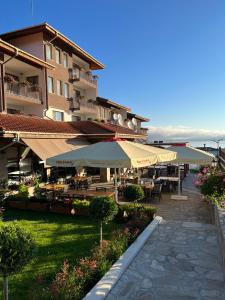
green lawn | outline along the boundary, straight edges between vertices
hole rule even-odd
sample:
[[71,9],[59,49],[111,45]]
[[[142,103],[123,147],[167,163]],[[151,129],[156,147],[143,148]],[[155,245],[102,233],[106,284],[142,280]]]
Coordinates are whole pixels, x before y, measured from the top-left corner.
[[[21,211],[8,209],[4,215],[7,219],[16,220],[23,226],[33,234],[37,245],[37,252],[31,263],[23,269],[22,273],[12,276],[9,281],[10,295],[9,299],[17,300],[30,299],[29,292],[36,283],[36,278],[40,275],[42,275],[49,280],[54,276],[55,272],[59,270],[64,260],[67,259],[73,264],[80,258],[89,255],[90,250],[99,239],[99,231],[98,224],[90,217],[84,217],[64,216],[60,215],[34,212]],[[119,227],[119,225],[112,223],[104,226],[103,232],[106,238],[109,236],[110,232]],[[2,298],[1,291],[0,293],[0,299]]]

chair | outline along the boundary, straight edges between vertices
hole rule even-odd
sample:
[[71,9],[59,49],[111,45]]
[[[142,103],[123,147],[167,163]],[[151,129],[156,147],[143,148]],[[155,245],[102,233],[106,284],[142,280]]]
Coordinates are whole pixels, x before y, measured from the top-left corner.
[[72,179],[71,179],[69,183],[69,188],[71,189],[75,189],[75,190],[79,189],[79,183],[75,181]]
[[161,199],[162,187],[162,183],[157,184],[156,182],[152,191],[152,195],[154,199],[157,198],[159,202]]
[[138,184],[139,182],[139,178],[137,177],[136,176],[133,180],[133,184]]
[[148,177],[153,178],[156,174],[156,170],[153,168],[149,168],[148,171]]
[[168,176],[167,169],[161,169],[160,172],[160,176],[164,177]]
[[80,189],[83,189],[88,190],[90,186],[90,185],[87,179],[85,179],[85,180],[80,182]]

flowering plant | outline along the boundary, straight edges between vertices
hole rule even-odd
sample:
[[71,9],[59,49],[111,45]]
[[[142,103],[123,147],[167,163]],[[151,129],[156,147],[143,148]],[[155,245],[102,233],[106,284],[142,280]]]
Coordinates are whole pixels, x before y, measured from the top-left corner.
[[92,288],[95,282],[96,273],[97,267],[97,262],[89,258],[82,258],[76,266],[70,271],[70,265],[68,261],[64,261],[61,271],[57,273],[51,285],[50,290],[53,299],[78,299],[82,298],[85,294],[85,292]]
[[212,203],[218,207],[223,208],[225,208],[225,192],[222,194],[215,193],[207,197],[207,200]]

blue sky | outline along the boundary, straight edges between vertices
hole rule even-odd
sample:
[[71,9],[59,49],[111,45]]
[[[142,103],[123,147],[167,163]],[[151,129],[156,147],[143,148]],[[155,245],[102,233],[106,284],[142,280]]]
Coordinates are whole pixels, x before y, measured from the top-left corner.
[[3,32],[46,21],[66,35],[105,64],[106,70],[99,72],[99,95],[113,99],[130,107],[137,113],[149,117],[152,121],[148,124],[154,128],[170,128],[174,130],[178,127],[196,130],[206,129],[213,134],[222,133],[225,137],[225,0],[100,0],[72,1],[34,0],[34,16],[31,17],[30,0],[21,0],[19,1],[4,1],[1,5],[0,31]]

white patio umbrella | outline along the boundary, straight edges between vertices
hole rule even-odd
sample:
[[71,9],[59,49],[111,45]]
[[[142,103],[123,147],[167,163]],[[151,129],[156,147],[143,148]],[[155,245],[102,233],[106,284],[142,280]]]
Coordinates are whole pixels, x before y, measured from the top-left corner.
[[180,195],[180,169],[179,164],[196,164],[198,165],[211,164],[215,157],[211,154],[205,151],[189,146],[172,146],[167,148],[168,150],[173,151],[177,153],[177,156],[173,163],[178,164],[178,178],[179,176],[178,183],[178,196],[173,196],[171,197],[178,200],[183,199],[187,199],[187,197],[183,196]]
[[116,201],[118,200],[117,189],[117,179],[116,168],[136,168],[145,167],[159,162],[166,161],[173,161],[176,157],[176,153],[166,149],[161,149],[124,140],[119,140],[113,139],[111,140],[105,141],[90,145],[77,150],[70,151],[47,159],[47,164],[51,166],[64,167],[72,167],[85,166],[101,168],[114,168],[115,172],[115,193]]

